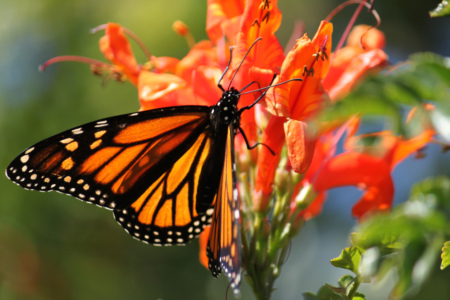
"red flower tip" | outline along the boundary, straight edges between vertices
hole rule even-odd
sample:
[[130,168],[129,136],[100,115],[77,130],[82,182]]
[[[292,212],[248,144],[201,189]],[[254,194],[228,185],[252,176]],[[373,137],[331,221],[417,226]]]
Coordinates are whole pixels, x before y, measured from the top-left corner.
[[184,23],[181,21],[178,20],[173,23],[172,28],[177,34],[183,37],[184,36],[190,32],[188,26]]
[[368,25],[361,25],[355,26],[349,34],[346,44],[347,46],[360,47],[366,50],[379,49],[383,49],[385,45],[385,37],[383,32],[379,30]]
[[184,37],[186,41],[190,48],[193,48],[195,45],[195,40],[190,31],[187,25],[181,21],[178,20],[173,23],[172,28],[179,36]]

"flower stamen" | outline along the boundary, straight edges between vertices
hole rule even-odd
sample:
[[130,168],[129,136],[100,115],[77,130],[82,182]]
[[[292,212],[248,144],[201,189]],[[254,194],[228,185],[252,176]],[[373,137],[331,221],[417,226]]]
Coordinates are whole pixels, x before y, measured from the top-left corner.
[[369,12],[374,16],[378,23],[374,26],[375,28],[379,26],[381,22],[381,20],[377,12],[373,8],[373,0],[370,1],[370,5],[367,0],[350,0],[343,3],[334,9],[325,19],[326,21],[330,21],[334,16],[344,8],[352,4],[359,4],[358,8],[355,11],[338,43],[334,52],[335,53],[340,49],[341,49],[349,33],[361,11],[363,6],[367,7]]
[[255,19],[251,26],[253,27],[255,25],[259,26],[257,27],[260,28],[260,25],[257,19]]
[[303,73],[302,75],[307,77],[309,76],[313,77],[314,75],[314,68],[311,66],[308,70],[308,66],[306,65],[305,64]]
[[190,49],[192,49],[195,45],[196,43],[194,38],[190,31],[188,26],[186,24],[181,21],[178,20],[173,23],[172,28],[177,34],[185,39]]
[[98,69],[113,69],[113,66],[109,64],[93,59],[85,57],[68,55],[66,56],[58,56],[51,59],[50,59],[43,64],[39,66],[39,70],[41,71],[45,71],[45,70],[49,65],[60,62],[67,61],[71,61],[85,63],[90,64],[91,66],[95,66],[95,70],[93,70],[94,73],[98,71],[100,70]]
[[266,25],[267,24],[270,18],[270,11],[267,11],[265,15],[264,16],[261,21],[266,21]]

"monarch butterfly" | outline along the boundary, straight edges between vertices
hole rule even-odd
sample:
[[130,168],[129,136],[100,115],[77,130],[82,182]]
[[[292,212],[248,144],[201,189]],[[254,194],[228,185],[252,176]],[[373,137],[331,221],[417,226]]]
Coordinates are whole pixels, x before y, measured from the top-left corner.
[[26,149],[10,163],[6,171],[7,178],[26,189],[42,191],[55,191],[67,194],[89,203],[112,210],[117,221],[130,235],[143,242],[155,245],[182,245],[199,235],[207,224],[212,224],[207,246],[207,253],[212,274],[215,278],[223,271],[229,279],[235,292],[239,293],[241,260],[238,193],[236,186],[236,170],[234,148],[234,137],[239,129],[250,148],[239,123],[241,113],[254,105],[266,94],[268,87],[259,90],[265,90],[252,105],[238,109],[237,104],[242,91],[253,83],[239,91],[232,87],[225,89],[219,84],[231,64],[231,58],[217,86],[224,92],[215,106],[185,106],[169,107],[116,116],[93,122],[68,130],[46,139]]

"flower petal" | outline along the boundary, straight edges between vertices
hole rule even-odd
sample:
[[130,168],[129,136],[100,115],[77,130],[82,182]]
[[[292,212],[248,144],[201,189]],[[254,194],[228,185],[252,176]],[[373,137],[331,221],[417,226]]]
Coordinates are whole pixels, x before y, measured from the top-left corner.
[[[283,124],[286,120],[280,117],[272,116],[263,134],[262,143],[266,146],[262,146],[258,154],[257,165],[257,171],[255,181],[255,195],[258,195],[262,190],[262,196],[266,201],[262,201],[259,199],[257,204],[254,210],[264,210],[267,204],[267,197],[272,192],[275,173],[280,160],[282,148],[284,144],[285,135],[283,133]],[[275,154],[275,155],[270,152],[268,148],[270,148]]]
[[300,121],[294,120],[290,120],[284,124],[284,129],[286,136],[286,142],[288,153],[289,160],[293,170],[298,173],[302,174],[307,171],[311,163],[313,157],[316,141],[316,133],[311,133],[311,127],[307,123]]
[[214,47],[212,43],[208,41],[201,41],[194,46],[190,51],[178,64],[176,70],[176,75],[177,75],[186,81],[188,85],[191,85],[196,69],[200,66],[211,66],[218,67],[217,58],[217,54]]
[[372,186],[367,188],[363,196],[353,207],[352,212],[353,216],[355,216],[360,220],[366,216],[371,214],[375,212],[390,210],[392,204],[394,193],[394,187],[392,179],[390,176],[386,176],[376,186]]
[[203,102],[198,103],[202,98],[194,96],[192,89],[188,88],[186,82],[182,79],[175,75],[169,74],[160,74],[147,71],[142,71],[139,77],[138,92],[139,90],[139,98],[141,106],[141,110],[146,110],[159,108],[163,107],[183,105],[188,105],[203,104]]
[[348,152],[338,155],[324,164],[314,184],[315,190],[319,192],[327,190],[336,187],[352,185],[367,190],[364,195],[353,208],[353,214],[359,218],[363,217],[367,213],[380,210],[385,210],[391,207],[394,193],[394,188],[390,173],[391,169],[389,164],[385,160],[364,154],[352,152]]
[[275,83],[286,81],[295,78],[301,78],[304,82],[290,82],[269,90],[266,99],[267,110],[276,115],[289,117],[293,119],[300,120],[310,117],[322,108],[324,104],[327,100],[327,96],[322,88],[321,81],[325,76],[328,71],[329,66],[328,53],[331,46],[331,39],[332,27],[331,23],[322,22],[317,33],[312,41],[306,35],[299,39],[294,47],[288,54],[282,65],[280,74],[277,78]]
[[344,48],[338,51],[334,58],[332,66],[329,73],[322,82],[330,97],[334,101],[346,95],[355,85],[355,84],[369,72],[379,70],[387,65],[388,56],[381,50],[375,49],[362,53],[360,48],[352,47],[350,48]]
[[207,256],[207,245],[211,226],[209,225],[204,228],[203,232],[199,235],[199,258],[200,262],[205,268],[209,269],[209,260]]
[[235,43],[234,39],[238,30],[238,26],[240,22],[240,17],[244,11],[244,2],[237,0],[207,0],[207,13],[206,30],[209,38],[214,44],[225,35],[233,45]]
[[366,51],[374,49],[383,49],[385,45],[385,37],[383,32],[368,25],[362,24],[354,27],[349,34],[346,42],[346,46],[356,47],[360,48],[362,47]]
[[100,40],[100,49],[106,58],[112,62],[115,66],[119,68],[133,84],[137,85],[140,69],[137,63],[133,53],[129,42],[123,31],[122,27],[120,25],[113,23],[108,23],[105,31],[105,35]]
[[167,72],[171,73],[175,73],[176,71],[177,65],[179,64],[180,60],[177,59],[172,57],[158,57],[152,56],[151,62],[152,62],[154,69],[151,71],[162,73]]
[[324,192],[319,192],[318,194],[311,204],[305,209],[300,212],[299,217],[306,219],[304,220],[308,220],[318,215],[322,212],[323,206],[325,202],[326,198],[326,193]]

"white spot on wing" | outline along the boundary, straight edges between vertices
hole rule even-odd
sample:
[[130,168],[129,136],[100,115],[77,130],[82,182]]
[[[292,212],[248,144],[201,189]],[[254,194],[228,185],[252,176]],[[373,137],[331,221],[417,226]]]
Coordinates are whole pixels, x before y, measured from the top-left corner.
[[33,147],[29,148],[29,149],[25,151],[25,154],[29,154],[31,152],[36,148],[34,147]]

